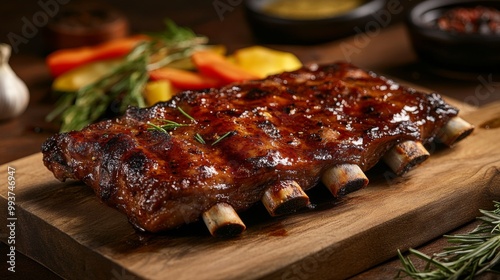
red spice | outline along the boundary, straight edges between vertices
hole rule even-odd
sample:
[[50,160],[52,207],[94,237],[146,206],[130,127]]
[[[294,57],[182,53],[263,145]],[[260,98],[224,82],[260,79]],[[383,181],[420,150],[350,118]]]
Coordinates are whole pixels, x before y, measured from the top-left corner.
[[437,21],[438,29],[459,33],[464,33],[471,34],[469,33],[490,34],[500,34],[500,11],[494,8],[490,8],[479,6],[475,7],[469,8],[455,8],[448,11],[441,16]]

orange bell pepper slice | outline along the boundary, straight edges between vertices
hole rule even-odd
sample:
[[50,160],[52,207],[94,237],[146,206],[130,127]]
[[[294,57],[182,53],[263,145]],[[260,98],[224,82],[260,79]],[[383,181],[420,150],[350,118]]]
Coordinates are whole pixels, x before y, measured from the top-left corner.
[[137,35],[129,37],[116,39],[100,44],[93,46],[82,47],[58,50],[48,55],[46,59],[46,62],[53,77],[57,77],[62,74],[68,71],[88,63],[96,61],[122,57],[126,55],[140,42],[148,40],[150,37],[143,35]]
[[224,84],[220,80],[197,73],[185,70],[167,67],[163,67],[149,72],[150,80],[154,81],[163,80],[167,80],[171,82],[174,87],[180,89],[185,90],[190,89],[194,90],[210,88],[218,87]]
[[247,71],[235,64],[230,61],[225,57],[219,54],[213,52],[207,51],[199,51],[192,54],[192,60],[199,72],[207,76],[212,77],[225,82],[226,83],[238,82],[240,81],[258,79],[259,77]]

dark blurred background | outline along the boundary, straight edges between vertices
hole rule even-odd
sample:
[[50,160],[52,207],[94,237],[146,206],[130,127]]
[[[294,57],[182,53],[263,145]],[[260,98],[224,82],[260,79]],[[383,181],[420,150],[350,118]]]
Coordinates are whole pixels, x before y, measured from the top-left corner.
[[[180,25],[187,25],[197,33],[207,35],[213,43],[226,44],[232,46],[248,45],[256,42],[267,43],[254,36],[247,21],[241,19],[245,17],[244,0],[238,0],[227,1],[223,0],[177,0],[159,1],[147,0],[137,1],[102,0],[94,2],[108,5],[117,9],[123,13],[130,23],[130,33],[158,31],[164,27],[163,19],[170,18]],[[57,4],[61,10],[66,6],[76,4],[80,0],[40,0],[38,1],[3,1],[0,13],[1,22],[0,29],[0,41],[7,43],[12,41],[8,34],[13,33],[22,35],[26,19],[33,23],[33,17],[44,10],[43,5]],[[29,38],[27,43],[22,42],[19,46],[19,52],[28,53],[44,54],[48,51],[43,39],[43,25],[33,38]],[[402,12],[392,17],[391,24],[400,23],[406,13]],[[407,10],[411,6],[420,1],[401,1],[400,4]],[[43,21],[43,17],[38,17],[38,21]]]
[[[279,44],[256,37],[246,17],[244,0],[176,0],[162,1],[144,0],[140,1],[94,0],[95,2],[110,6],[122,12],[129,23],[131,33],[151,32],[163,30],[165,18],[170,18],[180,25],[189,27],[199,34],[206,35],[212,44],[225,44],[229,53],[238,48],[251,45],[262,44],[294,53],[305,63],[326,63],[341,60],[350,62],[358,66],[433,89],[446,95],[455,96],[460,100],[472,105],[478,106],[499,98],[498,89],[490,86],[497,77],[489,78],[490,73],[482,74],[463,75],[439,71],[428,67],[418,59],[412,47],[404,20],[406,15],[414,5],[418,4],[422,0],[386,0],[387,9],[395,5],[400,7],[401,12],[391,14],[388,24],[378,29],[367,30],[367,25],[361,24],[358,30],[363,32],[352,31],[351,37],[338,38],[315,45]],[[4,1],[0,10],[0,42],[11,43],[13,36],[22,36],[27,21],[32,22],[37,15],[44,12],[43,5],[58,4],[58,10],[77,3],[81,0],[40,0],[36,1]],[[37,82],[50,83],[50,77],[45,69],[44,58],[50,49],[44,40],[44,25],[37,30],[34,36],[18,44],[11,60],[15,71],[29,83],[33,79]],[[486,87],[491,91],[478,97],[475,92],[485,81],[489,83]],[[24,72],[29,70],[25,65],[38,69],[37,75]],[[45,19],[38,17],[39,22]]]
[[[217,43],[232,42],[245,42],[249,36],[249,28],[239,26],[236,30],[232,22],[243,15],[243,4],[237,5],[230,11],[224,13],[224,20],[220,20],[212,1],[202,0],[180,0],[158,1],[149,0],[135,1],[103,0],[98,2],[109,5],[121,11],[129,21],[131,33],[158,31],[164,27],[163,19],[170,18],[180,25],[187,25],[198,33],[209,35],[212,41]],[[33,23],[33,16],[43,10],[40,2],[46,3],[50,2],[59,4],[61,10],[67,5],[75,4],[76,0],[59,1],[55,0],[42,0],[38,1],[3,1],[0,13],[1,22],[0,29],[0,41],[6,43],[11,42],[8,36],[11,32],[21,36],[23,32],[24,18]],[[26,43],[22,43],[19,48],[20,52],[43,54],[47,51],[43,38],[43,31],[38,33]],[[211,23],[206,25],[207,21]]]

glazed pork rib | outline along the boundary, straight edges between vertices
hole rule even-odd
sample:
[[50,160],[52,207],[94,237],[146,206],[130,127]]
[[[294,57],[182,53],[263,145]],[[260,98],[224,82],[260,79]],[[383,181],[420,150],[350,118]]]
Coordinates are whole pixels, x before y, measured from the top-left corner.
[[216,89],[183,92],[169,101],[145,109],[129,108],[124,116],[90,125],[80,131],[58,134],[48,139],[42,146],[44,164],[59,180],[72,179],[80,180],[91,187],[101,200],[125,213],[133,225],[146,231],[155,232],[175,228],[195,221],[202,217],[213,235],[240,233],[246,227],[236,214],[261,200],[272,215],[285,213],[308,204],[309,200],[305,192],[322,181],[336,197],[366,186],[368,180],[363,173],[383,158],[398,175],[429,156],[423,145],[438,138],[450,145],[469,134],[473,127],[458,117],[458,110],[444,102],[439,95],[419,92],[345,63],[331,65],[315,66],[271,76],[263,80],[242,82]]

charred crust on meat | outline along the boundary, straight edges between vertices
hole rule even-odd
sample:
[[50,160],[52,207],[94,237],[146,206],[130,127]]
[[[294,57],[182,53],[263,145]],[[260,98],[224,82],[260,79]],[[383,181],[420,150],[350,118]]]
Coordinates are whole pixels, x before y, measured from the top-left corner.
[[56,163],[57,164],[67,166],[66,159],[65,161],[64,155],[61,149],[61,145],[59,144],[57,140],[61,138],[54,136],[52,136],[44,142],[42,146],[42,153],[50,155],[49,157],[44,158],[44,162],[48,164]]
[[271,138],[273,139],[277,139],[281,138],[281,136],[280,132],[274,124],[268,120],[264,120],[266,121],[259,122],[257,125],[263,132]]
[[271,94],[269,91],[258,88],[252,88],[244,95],[244,99],[247,100],[257,100],[262,98]]
[[132,151],[132,152],[127,155],[129,156],[125,156],[123,160],[124,163],[130,171],[138,173],[140,173],[144,171],[146,167],[146,165],[149,160],[145,154],[143,152],[139,151]]

